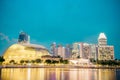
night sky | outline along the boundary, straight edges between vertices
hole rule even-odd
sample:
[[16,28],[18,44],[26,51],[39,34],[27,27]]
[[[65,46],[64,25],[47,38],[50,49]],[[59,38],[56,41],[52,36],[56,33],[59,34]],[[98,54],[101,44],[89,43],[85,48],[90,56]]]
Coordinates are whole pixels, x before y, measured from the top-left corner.
[[52,42],[56,42],[58,44],[63,44],[63,45],[67,44],[71,44],[75,42],[84,42],[93,43],[97,44],[97,39],[99,35],[99,33],[104,32],[106,35],[108,40],[108,44],[110,45],[114,45],[115,49],[115,58],[116,58],[120,59],[120,0],[0,0],[0,55],[4,54],[3,53],[8,47],[16,42],[20,31],[23,31],[30,35],[31,39],[31,43],[33,43],[43,45],[48,48]]

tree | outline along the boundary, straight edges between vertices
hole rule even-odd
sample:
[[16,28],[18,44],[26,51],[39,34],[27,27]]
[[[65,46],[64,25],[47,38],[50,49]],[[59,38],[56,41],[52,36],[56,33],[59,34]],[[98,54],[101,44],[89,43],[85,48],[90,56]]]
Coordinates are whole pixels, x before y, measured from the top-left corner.
[[60,54],[59,56],[58,54],[57,58],[61,58]]
[[40,59],[36,59],[35,62],[37,63],[41,63],[43,61]]
[[50,64],[53,62],[49,59],[47,59],[46,61],[45,59],[45,63]]
[[30,63],[30,61],[29,60],[25,60],[25,63]]
[[60,63],[63,63],[63,58],[60,58]]
[[22,64],[26,61],[23,60],[21,60],[20,63]]
[[68,64],[70,62],[67,60],[63,60],[63,64]]
[[80,55],[76,57],[78,58],[79,59],[80,59]]
[[10,63],[15,64],[15,61],[14,60],[10,60],[9,64]]
[[56,65],[54,64],[59,63],[59,61],[53,60],[52,59],[52,64]]
[[36,61],[35,60],[31,60],[31,63],[35,63]]
[[0,56],[0,61],[1,63],[5,61],[6,60],[2,57],[4,56]]
[[70,62],[67,60],[63,60],[63,58],[61,58],[60,61],[60,63],[67,64]]

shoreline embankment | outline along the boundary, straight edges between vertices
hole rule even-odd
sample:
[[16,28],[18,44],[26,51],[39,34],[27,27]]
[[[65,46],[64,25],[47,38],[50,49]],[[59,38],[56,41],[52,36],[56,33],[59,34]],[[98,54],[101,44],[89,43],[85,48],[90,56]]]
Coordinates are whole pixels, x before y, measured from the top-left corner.
[[58,65],[60,66],[52,65],[53,66],[49,65],[4,65],[2,66],[1,64],[0,68],[2,69],[3,68],[76,68],[89,69],[120,69],[120,66],[84,66],[70,65]]

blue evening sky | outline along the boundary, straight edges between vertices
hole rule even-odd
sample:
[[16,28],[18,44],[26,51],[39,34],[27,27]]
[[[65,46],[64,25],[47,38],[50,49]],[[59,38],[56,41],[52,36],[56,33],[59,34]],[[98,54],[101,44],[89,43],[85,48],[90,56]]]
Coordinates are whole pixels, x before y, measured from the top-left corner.
[[53,42],[59,43],[62,44],[71,44],[74,42],[84,42],[93,43],[97,44],[97,39],[100,32],[104,32],[106,35],[108,39],[108,44],[110,45],[114,45],[115,47],[115,57],[120,59],[120,33],[119,29],[120,25],[120,0],[0,0],[0,54],[2,55],[5,50],[12,44],[15,43],[20,31],[22,30],[29,34],[31,38],[31,43],[35,43],[43,45],[47,47]]

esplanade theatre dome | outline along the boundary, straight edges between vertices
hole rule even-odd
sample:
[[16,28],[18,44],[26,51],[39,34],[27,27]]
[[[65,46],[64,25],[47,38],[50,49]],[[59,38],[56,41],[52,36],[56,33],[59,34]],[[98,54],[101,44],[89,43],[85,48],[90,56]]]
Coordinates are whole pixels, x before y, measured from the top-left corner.
[[[19,36],[18,43],[12,45],[7,49],[3,55],[3,56],[5,60],[4,64],[5,62],[5,64],[10,63],[11,60],[14,60],[16,64],[17,63],[20,63],[21,60],[27,60],[31,61],[32,60],[39,59],[43,56],[48,55],[50,55],[48,50],[43,46],[41,45],[33,44],[29,43],[29,39],[26,38],[26,33],[24,37],[23,33],[23,31]],[[22,33],[22,37],[21,35]]]
[[10,46],[5,52],[3,56],[5,60],[5,63],[9,63],[12,59],[13,60],[17,63],[18,63],[22,60],[33,60],[41,58],[41,56],[48,55],[50,55],[47,49],[42,46],[33,44],[14,44]]

